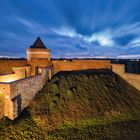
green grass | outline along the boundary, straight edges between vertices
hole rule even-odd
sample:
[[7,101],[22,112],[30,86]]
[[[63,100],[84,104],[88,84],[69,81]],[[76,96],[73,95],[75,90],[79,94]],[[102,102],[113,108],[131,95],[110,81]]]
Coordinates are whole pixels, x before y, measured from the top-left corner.
[[60,140],[65,139],[106,139],[140,139],[140,92],[131,86],[124,80],[116,74],[108,70],[91,70],[89,71],[84,71],[62,72],[59,73],[54,76],[51,81],[47,82],[40,92],[36,96],[29,106],[21,115],[17,120],[13,121],[8,120],[4,118],[0,123],[0,139],[54,139]]
[[49,133],[48,137],[51,139],[60,139],[79,140],[77,139],[84,140],[93,140],[98,139],[96,140],[105,139],[117,139],[115,140],[124,139],[133,140],[140,139],[140,133],[139,135],[140,129],[140,122],[134,120],[129,121],[125,121],[109,122],[100,121],[95,123],[94,120],[90,120],[90,123],[89,121],[84,122],[83,120],[82,124],[78,125],[74,123],[75,124],[68,124],[64,126],[61,129],[57,129]]

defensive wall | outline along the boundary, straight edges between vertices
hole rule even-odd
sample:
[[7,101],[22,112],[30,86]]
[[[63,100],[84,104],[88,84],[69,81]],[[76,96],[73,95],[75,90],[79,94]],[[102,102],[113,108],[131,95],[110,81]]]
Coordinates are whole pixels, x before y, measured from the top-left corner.
[[39,67],[43,67],[52,66],[52,62],[50,60],[43,58],[32,58],[32,60],[30,61],[28,61],[28,63],[31,67],[31,75],[33,76],[37,74],[38,73],[38,69]]
[[31,74],[31,67],[29,66],[25,66],[23,67],[13,67],[12,69],[13,73],[12,71],[11,74],[8,74],[0,75],[0,82],[10,82],[25,78],[31,76],[30,72]]
[[5,95],[1,93],[0,96],[0,119],[3,117],[4,113],[4,99]]
[[111,69],[111,64],[110,60],[71,60],[73,61],[65,60],[52,60],[52,61],[54,68],[54,73],[56,73],[60,71],[65,71],[80,70],[95,69]]
[[[27,107],[30,102],[38,92],[44,85],[46,80],[50,79],[53,74],[58,72],[61,71],[83,70],[90,69],[110,69],[121,76],[123,78],[129,83],[133,86],[139,90],[140,90],[140,75],[136,74],[128,73],[125,72],[125,65],[123,64],[113,64],[108,60],[71,60],[73,61],[67,60],[52,60],[52,64],[47,60],[41,59],[39,60],[33,59],[32,67],[36,64],[37,64],[41,61],[42,63],[41,67],[38,67],[38,74],[34,76],[31,76],[31,67],[29,66],[17,67],[13,67],[12,69],[14,73],[10,75],[6,75],[0,76],[0,91],[1,95],[0,100],[3,99],[3,101],[0,101],[0,118],[4,117],[2,116],[6,116],[9,118],[13,120],[14,119],[20,114],[23,109]],[[9,82],[5,83],[1,82],[3,77],[8,76],[4,78],[9,79],[7,78],[15,75],[15,73],[17,77],[18,75],[20,80],[15,80],[17,81]],[[44,63],[48,63],[48,67],[43,67],[47,64],[44,65]]]
[[125,65],[123,64],[112,64],[112,71],[113,71],[118,74],[130,84],[134,87],[138,89],[139,91],[140,89],[140,74],[126,73],[125,70]]
[[44,59],[48,58],[49,61],[50,59],[50,50],[46,48],[28,48],[27,51],[27,60],[30,61],[31,61],[32,58],[37,58],[35,59],[40,58],[46,58]]
[[[37,59],[35,58],[31,60],[31,62],[30,66],[27,66],[26,63],[21,63],[19,68],[17,61],[11,60],[4,64],[6,68],[8,64],[13,62],[18,65],[18,67],[12,67],[13,65],[8,70],[12,69],[13,73],[12,73],[8,75],[1,75],[0,78],[0,91],[1,95],[4,95],[4,102],[1,102],[1,106],[3,106],[0,110],[0,117],[1,119],[4,115],[13,120],[18,117],[22,110],[27,107],[30,102],[38,92],[44,85],[46,80],[50,79],[54,72],[55,73],[62,71],[82,70],[91,69],[111,69],[111,62],[108,60],[75,60],[71,61],[67,60],[56,60],[50,61],[47,59],[43,59],[45,58]],[[37,68],[37,73],[35,73],[35,76],[31,76],[32,70],[32,68]],[[47,66],[47,67],[44,66],[48,65]],[[7,61],[6,59],[5,62]]]
[[0,117],[6,116],[11,119],[13,120],[14,119],[20,114],[23,109],[27,107],[30,102],[38,92],[44,85],[46,80],[50,79],[49,74],[50,69],[52,72],[52,67],[48,67],[46,68],[41,68],[40,70],[40,74],[35,76],[30,77],[18,80],[19,81],[16,81],[8,83],[0,83],[0,92],[5,95],[4,100],[4,104],[3,109],[0,110],[1,112],[0,111],[1,116]]
[[27,66],[27,60],[22,59],[24,60],[20,59],[22,60],[10,59],[0,59],[0,74],[7,74],[11,72],[12,71],[12,67],[18,67],[16,66],[21,67],[19,66],[23,67],[21,66]]
[[62,71],[84,70],[95,69],[111,69],[111,67],[113,71],[121,76],[133,86],[140,90],[140,75],[136,74],[125,73],[125,65],[115,64],[111,64],[111,60],[51,60],[50,57],[51,54],[49,49],[47,49],[39,37],[38,37],[33,45],[28,48],[27,51],[27,60],[19,59],[21,60],[15,59],[0,59],[0,118],[4,117],[2,116],[6,116],[9,118],[13,120],[18,117],[22,110],[27,107],[30,102],[38,92],[44,85],[46,80],[51,79],[52,75],[55,73]]

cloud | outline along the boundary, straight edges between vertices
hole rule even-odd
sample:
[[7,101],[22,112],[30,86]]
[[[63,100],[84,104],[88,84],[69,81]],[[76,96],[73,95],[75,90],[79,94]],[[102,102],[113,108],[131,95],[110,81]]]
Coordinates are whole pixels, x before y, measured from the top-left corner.
[[[137,23],[125,24],[119,27],[111,28],[112,27],[104,29],[91,33],[91,35],[84,35],[81,33],[77,33],[75,29],[73,28],[68,27],[64,27],[52,29],[52,30],[55,34],[61,38],[66,37],[66,42],[64,39],[65,44],[68,43],[69,45],[69,49],[65,52],[69,52],[71,53],[66,53],[65,57],[102,57],[109,57],[113,58],[114,57],[119,58],[117,57],[124,58],[136,58],[140,56],[136,53],[139,53],[140,51],[139,49],[131,49],[140,47],[140,36],[139,38],[140,30],[140,26],[139,22],[135,22]],[[80,52],[76,52],[79,50],[80,50]],[[86,51],[86,53],[83,52]],[[72,51],[69,50],[74,50]],[[117,39],[118,37],[118,41]]]
[[28,20],[20,17],[17,17],[17,21],[24,25],[25,26],[29,27],[30,28],[34,28],[34,25],[36,24],[34,24]]
[[47,27],[40,23],[30,19],[30,20],[26,18],[20,17],[16,17],[17,22],[21,24],[27,32],[28,32],[35,35],[39,35],[42,34],[40,35],[44,34],[48,34],[50,31]]
[[97,32],[96,34],[96,32],[89,36],[76,33],[77,32],[73,29],[64,27],[62,27],[58,29],[52,29],[52,31],[61,36],[64,36],[72,38],[77,38],[82,40],[88,43],[98,42],[100,46],[113,46],[114,44],[114,39],[113,41],[112,36],[110,32],[106,30],[107,31]]
[[69,37],[74,37],[79,36],[80,38],[80,35],[75,32],[74,29],[73,29],[69,27],[65,28],[67,27],[61,27],[57,29],[52,29],[53,32],[59,35]]
[[88,41],[89,43],[96,42],[96,41],[102,46],[113,46],[115,43],[110,32],[108,31],[101,31],[103,32],[94,33],[90,36],[88,37],[84,37],[84,40]]
[[133,55],[119,55],[115,58],[128,59],[136,59],[140,58],[140,54],[135,54]]
[[114,28],[112,29],[112,33],[113,37],[120,37],[131,34],[132,35],[139,35],[140,33],[140,22],[137,22],[133,23],[129,24],[131,23],[127,24],[125,24]]
[[140,37],[136,37],[138,38],[135,38],[131,41],[129,43],[127,46],[127,47],[132,48],[136,47],[140,47]]
[[87,52],[74,52],[72,53],[67,53],[66,52],[65,57],[69,57],[80,56],[89,56],[89,53]]
[[[50,48],[53,56],[65,56],[65,54],[69,53],[73,54],[74,57],[79,56],[94,56],[92,57],[101,56],[110,56],[114,57],[119,55],[134,54],[140,54],[140,20],[139,7],[140,1],[138,0],[129,1],[125,0],[125,1],[120,0],[116,1],[109,0],[107,3],[106,0],[99,1],[99,0],[92,1],[92,0],[87,1],[79,0],[73,3],[70,1],[61,0],[61,2],[57,0],[28,1],[30,0],[21,1],[17,0],[11,1],[6,0],[2,2],[2,7],[0,10],[0,51],[0,55],[10,55],[10,54],[14,56],[25,55],[25,51],[28,46],[33,43],[36,37],[40,36],[48,48]],[[24,3],[30,3],[25,5]],[[88,54],[84,54],[85,51]]]

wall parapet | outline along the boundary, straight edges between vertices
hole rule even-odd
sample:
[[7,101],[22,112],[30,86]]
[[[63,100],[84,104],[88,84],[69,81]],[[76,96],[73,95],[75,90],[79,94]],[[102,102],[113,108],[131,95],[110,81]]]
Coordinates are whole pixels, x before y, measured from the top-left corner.
[[10,83],[10,82],[25,78],[25,77],[29,77],[30,75],[30,68],[31,70],[30,66],[25,66],[21,67],[14,67],[12,68],[13,72],[9,74],[0,75],[0,82]]
[[71,61],[63,60],[52,60],[53,65],[54,67],[55,73],[59,72],[60,71],[68,71],[77,70],[81,70],[96,69],[111,69],[111,61],[109,60],[75,60]]
[[12,72],[12,67],[16,67],[19,66],[17,67],[23,66],[27,66],[27,60],[23,60],[25,59],[21,60],[23,59],[19,60],[14,59],[16,60],[12,59],[5,59],[7,60],[3,59],[0,59],[0,74],[7,74],[11,72]]

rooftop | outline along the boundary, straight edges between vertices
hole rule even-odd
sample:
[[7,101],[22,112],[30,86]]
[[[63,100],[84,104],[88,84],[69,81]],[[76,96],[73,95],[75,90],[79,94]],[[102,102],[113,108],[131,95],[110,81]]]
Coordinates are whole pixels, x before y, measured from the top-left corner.
[[30,48],[46,48],[44,44],[40,38],[41,37],[37,37],[37,38],[33,45],[30,46]]

